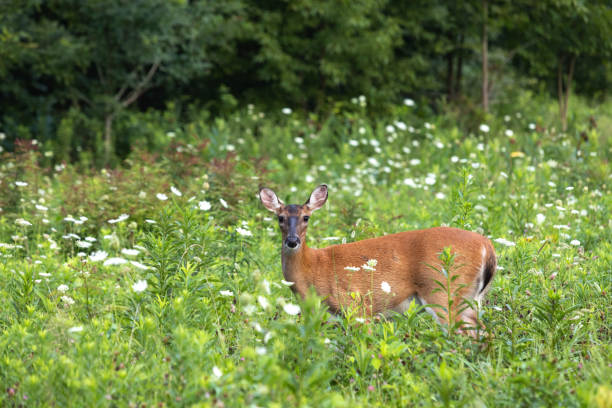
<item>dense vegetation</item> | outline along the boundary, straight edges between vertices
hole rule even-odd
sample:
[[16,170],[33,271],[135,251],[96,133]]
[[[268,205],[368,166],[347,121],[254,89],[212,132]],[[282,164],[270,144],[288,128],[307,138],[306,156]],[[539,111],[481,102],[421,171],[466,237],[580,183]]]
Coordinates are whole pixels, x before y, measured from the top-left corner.
[[[0,406],[476,406],[577,406],[610,407],[612,403],[611,291],[612,237],[609,159],[612,155],[610,104],[594,108],[581,101],[575,108],[575,133],[558,132],[556,106],[526,94],[515,107],[467,132],[458,129],[451,115],[422,117],[418,104],[393,108],[390,121],[368,119],[363,98],[350,110],[326,118],[304,120],[289,111],[271,118],[253,106],[212,123],[202,120],[175,127],[169,117],[152,119],[148,128],[161,155],[137,145],[121,169],[96,171],[72,164],[53,164],[41,144],[21,141],[14,154],[3,154],[0,171]],[[364,320],[356,314],[331,319],[316,296],[299,302],[282,282],[277,226],[256,198],[258,184],[273,187],[286,202],[303,202],[317,182],[330,184],[329,203],[312,217],[308,244],[317,247],[404,230],[446,224],[476,230],[492,238],[499,257],[499,271],[481,314],[491,336],[480,343],[444,330],[427,314],[411,309],[402,316]]]
[[[0,399],[0,406],[202,406],[206,407],[359,406],[483,407],[552,406],[612,408],[612,205],[610,160],[612,156],[612,4],[603,0],[456,0],[257,1],[253,0],[8,0],[0,2]],[[397,317],[362,316],[354,310],[332,317],[316,294],[296,300],[281,275],[279,234],[276,223],[257,199],[258,186],[272,187],[286,203],[303,203],[319,182],[330,186],[330,200],[310,221],[309,246],[321,247],[405,230],[449,225],[479,232],[493,240],[500,268],[479,316],[487,328],[481,340],[472,340],[442,326],[416,305]]]
[[158,0],[8,0],[0,3],[0,130],[7,135],[0,148],[13,151],[15,141],[36,139],[54,154],[54,161],[79,160],[99,166],[116,163],[127,156],[137,142],[155,146],[152,133],[146,131],[149,120],[163,114],[185,123],[199,119],[205,110],[215,117],[255,104],[267,112],[286,107],[328,115],[346,101],[364,94],[368,101],[367,115],[390,114],[392,107],[408,97],[416,101],[421,109],[439,109],[448,101],[456,108],[464,130],[489,120],[486,113],[502,114],[517,102],[517,90],[526,89],[557,98],[561,128],[573,129],[574,119],[569,98],[571,93],[602,99],[610,93],[612,81],[612,9],[608,0],[491,1],[487,0],[439,1],[356,0],[351,2],[320,0],[282,1],[225,0],[176,1]]

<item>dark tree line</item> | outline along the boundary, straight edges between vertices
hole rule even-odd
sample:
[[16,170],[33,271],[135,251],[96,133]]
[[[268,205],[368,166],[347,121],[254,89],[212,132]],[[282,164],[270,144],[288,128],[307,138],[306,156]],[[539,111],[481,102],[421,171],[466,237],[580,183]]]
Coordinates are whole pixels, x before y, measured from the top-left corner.
[[558,99],[561,124],[565,129],[571,92],[602,98],[609,94],[612,78],[612,9],[610,1],[590,0],[515,0],[402,1],[396,0],[299,0],[295,1],[245,0],[6,0],[0,3],[0,129],[12,139],[25,137],[52,141],[59,151],[71,151],[77,138],[79,147],[104,156],[106,160],[126,143],[114,133],[116,119],[129,112],[166,108],[169,103],[194,106],[216,113],[226,113],[248,102],[275,109],[284,106],[325,112],[333,102],[365,94],[372,113],[381,112],[406,96],[434,105],[442,101],[469,105],[486,113],[500,88],[501,79],[508,76],[533,78]]

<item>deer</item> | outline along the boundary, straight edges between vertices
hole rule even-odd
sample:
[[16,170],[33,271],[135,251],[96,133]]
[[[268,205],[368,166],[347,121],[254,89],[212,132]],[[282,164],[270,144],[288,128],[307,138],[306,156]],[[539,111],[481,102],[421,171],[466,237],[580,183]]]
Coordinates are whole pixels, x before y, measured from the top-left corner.
[[[339,314],[354,305],[355,299],[359,299],[364,313],[368,316],[404,313],[414,302],[431,314],[441,324],[447,323],[449,315],[446,309],[437,307],[435,313],[429,305],[449,305],[448,293],[468,302],[452,301],[451,312],[459,331],[473,337],[477,337],[478,329],[485,329],[478,317],[476,308],[490,288],[496,271],[497,259],[493,246],[487,238],[475,232],[449,227],[438,227],[396,233],[349,243],[333,245],[319,249],[307,247],[306,240],[308,224],[313,212],[323,207],[328,198],[328,186],[323,184],[315,188],[306,202],[302,205],[293,204],[285,205],[270,188],[260,188],[259,197],[265,208],[276,214],[282,237],[281,262],[284,279],[291,283],[290,289],[303,299],[313,287],[318,296],[322,297],[331,313]],[[440,265],[439,253],[449,246],[458,266],[454,272],[458,276],[450,281],[451,291],[437,290],[442,275],[436,265]]]

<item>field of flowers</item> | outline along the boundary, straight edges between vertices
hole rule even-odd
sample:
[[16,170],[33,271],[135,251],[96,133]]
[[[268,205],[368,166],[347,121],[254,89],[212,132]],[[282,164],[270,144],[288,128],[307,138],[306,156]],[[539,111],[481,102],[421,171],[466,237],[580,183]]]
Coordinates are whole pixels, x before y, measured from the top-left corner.
[[[322,121],[315,117],[302,118],[287,109],[273,118],[252,108],[211,125],[196,121],[174,129],[159,123],[159,138],[167,145],[160,154],[135,150],[120,169],[96,171],[69,164],[52,164],[53,154],[36,141],[21,141],[14,153],[2,153],[0,173],[0,406],[200,406],[204,407],[359,406],[577,406],[612,407],[612,278],[611,109],[583,107],[570,134],[558,133],[548,107],[522,106],[465,131],[458,129],[448,115],[426,115],[408,99],[390,120],[370,120],[360,109],[358,99],[356,107]],[[286,203],[303,203],[317,184],[328,183],[330,194],[327,205],[311,217],[308,246],[319,247],[412,229],[449,225],[477,231],[491,238],[498,255],[499,270],[481,313],[491,336],[480,342],[446,331],[416,305],[400,317],[363,319],[358,314],[331,318],[317,296],[298,301],[283,280],[280,263],[280,236],[275,221],[256,198],[259,186],[272,187]]]

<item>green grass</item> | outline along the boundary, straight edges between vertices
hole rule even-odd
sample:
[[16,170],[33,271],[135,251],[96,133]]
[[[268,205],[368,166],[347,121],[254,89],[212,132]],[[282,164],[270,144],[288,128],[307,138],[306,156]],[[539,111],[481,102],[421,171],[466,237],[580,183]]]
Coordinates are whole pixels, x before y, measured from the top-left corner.
[[[116,171],[89,171],[73,166],[44,168],[45,152],[29,151],[3,156],[0,174],[0,406],[479,406],[612,406],[612,299],[612,225],[610,118],[603,115],[599,129],[579,128],[569,134],[556,133],[535,106],[490,119],[488,132],[463,133],[446,117],[420,118],[403,106],[393,121],[372,121],[357,113],[337,115],[322,123],[286,116],[271,120],[249,111],[208,127],[194,122],[181,127],[160,156],[135,151],[123,168]],[[363,322],[353,314],[332,319],[316,295],[300,303],[282,282],[278,226],[255,197],[260,185],[272,186],[286,203],[302,203],[319,182],[330,185],[329,204],[312,216],[307,243],[314,247],[445,224],[477,231],[493,239],[500,268],[481,312],[492,337],[483,344],[445,331],[428,314],[412,309],[394,319],[377,318]],[[299,303],[301,315],[288,314],[284,306]],[[546,130],[530,130],[531,122],[544,126]],[[589,141],[580,141],[583,129]]]

